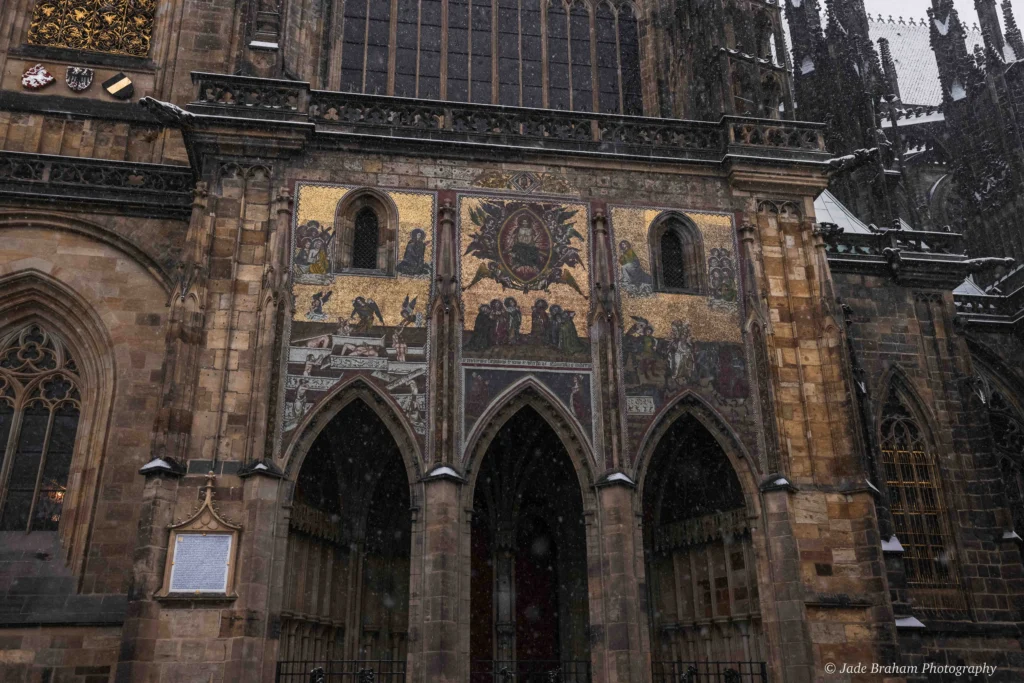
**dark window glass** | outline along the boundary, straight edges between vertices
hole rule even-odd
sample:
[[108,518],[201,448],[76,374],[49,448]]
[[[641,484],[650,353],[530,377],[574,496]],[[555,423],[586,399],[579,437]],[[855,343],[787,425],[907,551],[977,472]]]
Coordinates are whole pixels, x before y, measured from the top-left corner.
[[363,85],[363,72],[366,31],[367,5],[366,0],[346,0],[344,7],[344,19],[342,53],[342,63],[341,90],[348,91],[361,92]]
[[568,32],[566,12],[560,0],[556,0],[549,6],[547,14],[549,90],[549,107],[553,109],[569,109],[569,77]]
[[417,48],[419,24],[419,0],[398,0],[398,11],[396,19],[396,53],[394,94],[401,97],[416,97],[416,88]]
[[2,471],[8,439],[13,422],[14,413],[13,406],[0,398],[0,471]]
[[641,86],[639,43],[637,23],[630,6],[624,4],[620,10],[618,21],[619,33],[620,65],[622,80],[623,106],[623,113],[633,115],[639,115],[643,113]]
[[478,103],[492,103],[492,9],[491,0],[473,0],[471,8],[472,33],[471,44],[472,49],[471,56],[471,101]]
[[366,207],[357,212],[354,223],[352,268],[373,269],[378,268],[379,226],[379,221],[376,213],[370,207]]
[[586,6],[580,3],[575,3],[571,10],[571,42],[570,49],[572,84],[572,109],[578,111],[593,111],[592,88],[592,69],[590,47],[590,17]]
[[366,83],[364,92],[374,94],[387,94],[391,2],[379,0],[371,0],[369,6],[369,16],[367,36],[366,67]]
[[38,401],[24,408],[22,415],[21,426],[7,484],[7,494],[5,506],[0,525],[0,530],[27,530],[29,513],[38,475],[49,422],[50,409]]
[[523,106],[539,108],[543,106],[542,47],[540,0],[521,0],[520,18],[521,22],[521,46]]
[[441,26],[441,0],[421,0],[420,31],[419,82],[418,96],[422,98],[436,99],[440,97]]
[[447,99],[453,101],[468,101],[468,30],[469,22],[468,18],[469,6],[467,0],[449,0],[448,9]]
[[668,229],[661,236],[660,245],[662,273],[662,283],[665,288],[680,289],[686,288],[687,282],[684,264],[684,257],[682,240],[676,230]]
[[602,3],[598,8],[596,16],[596,48],[599,102],[601,112],[610,113],[616,113],[620,111],[619,92],[619,81],[616,36],[615,16],[610,6],[606,3]]
[[32,529],[37,530],[56,530],[60,520],[72,458],[79,417],[79,409],[72,404],[65,403],[58,407],[55,412],[38,495],[33,512]]
[[519,61],[519,5],[518,0],[498,0],[498,49],[499,103],[506,105],[519,105],[520,66]]

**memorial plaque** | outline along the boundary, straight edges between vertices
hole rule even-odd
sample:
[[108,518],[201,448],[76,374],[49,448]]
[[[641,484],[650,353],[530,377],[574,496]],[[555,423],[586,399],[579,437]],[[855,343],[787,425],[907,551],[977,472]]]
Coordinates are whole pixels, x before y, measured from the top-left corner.
[[169,593],[226,593],[228,580],[232,541],[232,534],[228,533],[182,533],[177,535],[169,587]]

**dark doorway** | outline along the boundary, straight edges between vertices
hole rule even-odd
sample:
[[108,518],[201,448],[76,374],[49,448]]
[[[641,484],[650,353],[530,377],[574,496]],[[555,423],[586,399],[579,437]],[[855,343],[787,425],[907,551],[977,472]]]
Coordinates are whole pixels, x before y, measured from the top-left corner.
[[744,496],[733,465],[713,435],[694,417],[689,414],[675,421],[655,448],[643,493],[643,524],[654,683],[675,683],[692,668],[696,676],[708,676],[707,680],[730,680],[729,675],[744,683],[762,680],[765,653],[754,557]]
[[[490,444],[477,477],[473,508],[471,578],[471,633],[472,683],[489,683],[506,680],[533,681],[561,680],[567,683],[584,683],[589,680],[588,607],[585,527],[579,481],[570,458],[557,434],[536,410],[526,406],[507,421]],[[549,678],[556,671],[560,678]]]
[[340,411],[313,442],[297,478],[290,521],[278,678],[291,681],[290,674],[309,676],[311,669],[322,666],[327,672],[352,672],[373,669],[378,680],[402,681],[407,650],[411,530],[409,482],[399,449],[386,425],[368,404],[357,399]]

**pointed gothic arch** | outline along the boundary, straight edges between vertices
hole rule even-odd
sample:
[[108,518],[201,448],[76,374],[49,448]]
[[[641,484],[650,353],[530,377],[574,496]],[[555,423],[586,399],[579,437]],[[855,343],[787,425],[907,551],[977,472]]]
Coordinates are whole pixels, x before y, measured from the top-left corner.
[[764,541],[755,535],[760,516],[759,501],[750,472],[737,457],[738,444],[728,437],[729,432],[695,396],[687,396],[664,414],[646,442],[638,470],[639,492],[636,503],[642,526],[652,667],[655,680],[682,679],[691,667],[704,674],[730,680],[733,675],[751,675],[762,670],[768,657],[768,643],[764,636],[762,605],[771,601],[760,596],[764,582],[758,570],[757,549]]
[[917,607],[930,611],[960,613],[967,609],[966,597],[960,576],[959,555],[950,505],[951,495],[941,467],[934,428],[924,404],[901,368],[893,366],[885,377],[877,412],[877,425],[880,462],[896,536],[904,550],[902,557],[909,595]]
[[464,570],[470,567],[463,595],[469,597],[470,610],[462,631],[470,652],[470,681],[490,681],[505,668],[519,677],[546,674],[554,667],[565,680],[582,680],[590,669],[590,599],[595,548],[587,531],[596,503],[586,445],[559,402],[532,378],[521,383],[490,409],[471,443],[466,470],[469,481],[463,492],[467,510],[471,509],[468,538],[463,543]]
[[403,671],[409,652],[409,625],[419,618],[412,596],[419,590],[418,573],[411,570],[420,560],[422,530],[414,512],[422,506],[420,466],[412,434],[396,410],[376,388],[359,378],[337,388],[306,421],[286,457],[283,472],[292,485],[288,503],[286,560],[278,579],[282,597],[282,633],[278,661],[284,672],[307,674],[310,661],[336,661],[341,668],[362,660],[380,660],[378,673]]
[[361,188],[347,192],[339,203],[335,214],[333,255],[332,262],[334,272],[354,271],[364,273],[368,271],[385,275],[394,275],[398,250],[397,237],[399,218],[397,207],[392,199],[384,193],[373,188]]
[[707,272],[702,232],[691,219],[676,211],[661,213],[651,224],[648,233],[648,239],[655,289],[659,291],[698,294],[707,293]]
[[110,350],[113,344],[99,315],[78,293],[45,273],[28,269],[0,277],[0,339],[8,339],[34,326],[40,327],[55,337],[67,350],[68,357],[74,359],[79,413],[73,443],[68,454],[66,490],[62,495],[62,508],[55,531],[67,562],[75,574],[82,571],[91,534],[96,495],[104,464],[104,453],[109,432],[116,373],[116,361]]

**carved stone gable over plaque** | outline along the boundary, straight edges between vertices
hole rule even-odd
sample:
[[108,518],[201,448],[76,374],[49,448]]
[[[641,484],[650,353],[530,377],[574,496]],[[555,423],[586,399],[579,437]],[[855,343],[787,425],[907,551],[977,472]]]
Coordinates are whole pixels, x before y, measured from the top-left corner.
[[213,505],[213,490],[215,475],[211,472],[207,477],[204,500],[197,510],[185,521],[170,526],[170,538],[163,586],[157,597],[167,598],[200,597],[214,598],[221,597],[234,597],[234,578],[238,544],[241,527],[223,518]]

